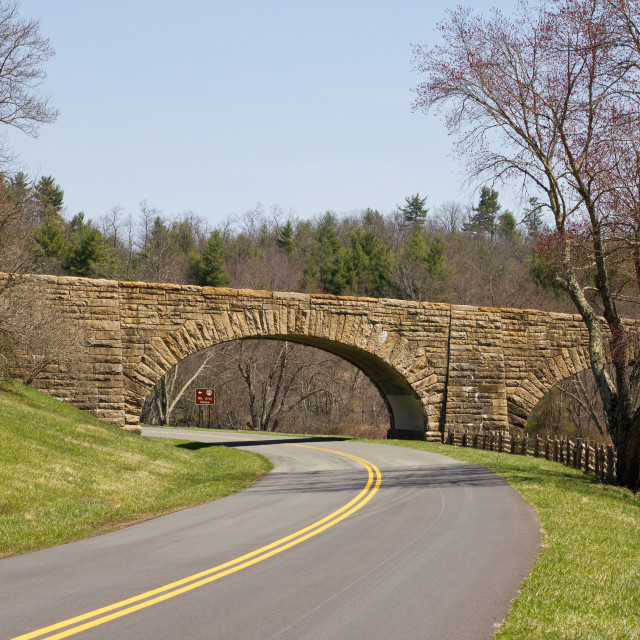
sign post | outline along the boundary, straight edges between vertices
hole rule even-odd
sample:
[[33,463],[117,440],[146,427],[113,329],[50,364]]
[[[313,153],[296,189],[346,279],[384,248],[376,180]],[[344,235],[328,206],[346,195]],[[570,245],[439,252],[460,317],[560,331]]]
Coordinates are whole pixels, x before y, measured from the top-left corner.
[[215,390],[213,389],[197,388],[195,391],[195,405],[215,405]]
[[201,427],[201,405],[208,406],[208,415],[207,426],[210,427],[210,407],[215,404],[215,390],[211,388],[197,388],[195,391],[195,403],[198,408],[198,427]]

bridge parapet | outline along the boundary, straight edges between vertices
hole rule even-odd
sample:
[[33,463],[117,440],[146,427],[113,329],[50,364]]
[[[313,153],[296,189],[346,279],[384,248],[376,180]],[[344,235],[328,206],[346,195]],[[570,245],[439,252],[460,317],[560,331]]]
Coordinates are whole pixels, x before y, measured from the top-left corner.
[[50,367],[37,382],[42,389],[120,426],[137,426],[144,398],[161,376],[179,361],[200,350],[226,341],[251,338],[284,339],[325,349],[347,359],[364,371],[381,391],[391,414],[391,436],[438,439],[446,427],[466,427],[496,430],[522,427],[535,403],[560,380],[588,367],[587,332],[579,316],[528,310],[501,309],[395,300],[261,291],[50,276],[28,276],[33,283],[68,322],[69,329],[86,335],[77,368]]

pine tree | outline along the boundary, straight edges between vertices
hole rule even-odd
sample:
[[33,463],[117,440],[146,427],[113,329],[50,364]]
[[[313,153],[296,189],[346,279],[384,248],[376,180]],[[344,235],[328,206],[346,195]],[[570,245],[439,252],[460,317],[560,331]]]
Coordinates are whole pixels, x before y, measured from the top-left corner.
[[413,226],[425,224],[424,223],[429,210],[424,206],[428,197],[420,198],[419,193],[405,198],[405,206],[398,206],[398,210],[403,214],[405,223]]
[[293,226],[289,220],[287,222],[281,231],[279,236],[276,241],[279,248],[283,249],[287,254],[291,255],[296,252],[296,247],[294,239],[294,233]]
[[518,232],[516,229],[516,221],[514,216],[510,211],[506,211],[498,216],[498,222],[497,229],[500,236],[510,242],[515,241],[518,237]]
[[347,273],[345,263],[345,250],[338,236],[335,216],[327,211],[318,225],[314,234],[316,246],[309,255],[304,267],[303,287],[307,290],[316,290],[319,284],[324,291],[338,295],[343,293],[347,284]]
[[10,178],[9,183],[9,187],[11,196],[16,203],[21,204],[26,202],[30,196],[31,185],[25,173],[19,172]]
[[496,218],[501,206],[498,201],[498,192],[485,186],[481,190],[479,202],[478,206],[471,210],[475,213],[471,215],[467,224],[463,226],[463,230],[472,233],[485,233],[493,237],[497,229]]
[[538,235],[542,230],[544,224],[542,215],[543,205],[539,203],[539,199],[536,197],[531,197],[529,200],[529,208],[524,210],[523,221],[530,235]]
[[389,280],[391,268],[389,250],[376,236],[371,230],[359,228],[351,233],[349,248],[345,257],[345,263],[347,272],[348,292],[355,295],[382,296]]
[[80,212],[73,217],[69,224],[69,242],[65,249],[61,264],[64,269],[73,275],[80,276],[89,276],[94,275],[94,266],[107,258],[107,241],[100,231],[91,225],[91,221],[84,221],[84,213]]
[[228,285],[229,281],[225,266],[225,249],[223,237],[219,230],[216,230],[211,233],[202,253],[192,252],[189,256],[189,269],[191,274],[199,285],[204,286],[222,287]]
[[39,214],[41,219],[45,218],[51,210],[59,213],[62,209],[64,192],[62,188],[57,184],[52,176],[42,176],[35,186],[35,198],[37,203]]

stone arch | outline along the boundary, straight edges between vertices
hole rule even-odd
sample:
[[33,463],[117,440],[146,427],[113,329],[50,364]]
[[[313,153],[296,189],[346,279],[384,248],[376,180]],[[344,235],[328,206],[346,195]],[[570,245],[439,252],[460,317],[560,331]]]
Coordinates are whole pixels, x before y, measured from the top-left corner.
[[389,410],[392,437],[424,439],[427,431],[435,432],[439,430],[441,406],[431,406],[427,393],[431,393],[437,377],[421,369],[416,372],[416,361],[420,359],[420,353],[404,337],[386,332],[382,325],[361,314],[340,317],[327,311],[298,308],[264,309],[254,308],[229,311],[214,311],[186,321],[178,328],[169,332],[158,332],[147,338],[142,354],[134,365],[124,370],[125,402],[125,420],[128,425],[137,424],[145,397],[157,382],[169,369],[188,356],[200,350],[226,342],[253,338],[285,340],[322,349],[344,358],[363,371],[379,390]]
[[588,353],[586,345],[580,345],[563,349],[554,355],[550,354],[536,359],[528,373],[513,386],[506,389],[509,426],[524,428],[533,409],[540,400],[559,383],[575,374],[582,372],[590,368]]

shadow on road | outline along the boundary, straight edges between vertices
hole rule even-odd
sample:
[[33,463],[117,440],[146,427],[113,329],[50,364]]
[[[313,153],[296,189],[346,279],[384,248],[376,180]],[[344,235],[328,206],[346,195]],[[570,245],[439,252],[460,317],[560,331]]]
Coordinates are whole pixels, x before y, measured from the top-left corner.
[[[431,489],[438,490],[448,487],[491,487],[502,486],[506,484],[499,476],[482,467],[464,464],[453,467],[445,466],[413,467],[398,469],[382,469],[382,490],[398,488],[407,489]],[[363,471],[324,470],[320,471],[290,472],[285,473],[273,472],[251,487],[250,491],[263,491],[267,493],[314,493],[357,492],[363,488],[363,482],[366,478]]]
[[326,443],[349,440],[351,438],[338,436],[332,437],[312,437],[298,437],[292,438],[280,437],[269,439],[257,439],[253,440],[249,439],[244,440],[218,440],[214,443],[193,441],[177,445],[177,446],[191,450],[195,450],[215,446],[238,447],[256,446],[286,444],[321,443]]

